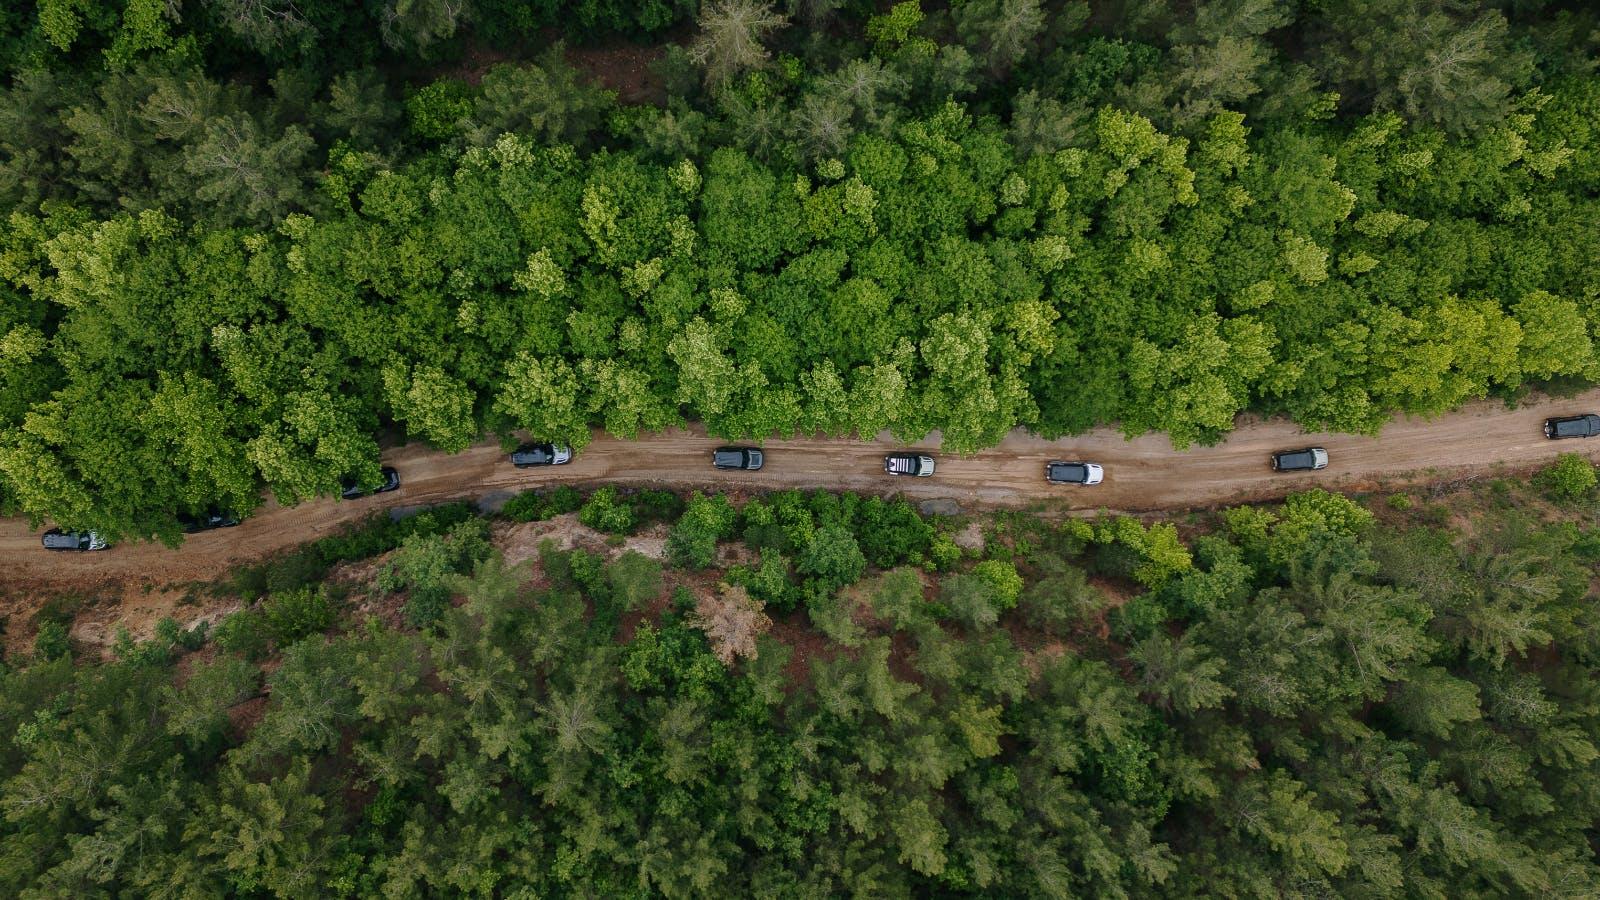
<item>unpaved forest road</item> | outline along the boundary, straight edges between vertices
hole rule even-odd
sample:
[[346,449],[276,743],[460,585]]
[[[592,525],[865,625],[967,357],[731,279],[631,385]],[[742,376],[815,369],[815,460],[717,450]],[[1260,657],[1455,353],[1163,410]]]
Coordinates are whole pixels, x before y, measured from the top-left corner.
[[[240,526],[193,535],[177,551],[152,543],[125,543],[99,553],[44,552],[25,519],[0,519],[0,585],[63,586],[107,581],[169,583],[213,579],[237,564],[329,534],[375,510],[435,504],[454,499],[503,497],[522,489],[561,482],[732,489],[817,488],[952,499],[968,504],[1015,506],[1052,499],[1069,508],[1144,511],[1268,499],[1313,486],[1351,490],[1369,489],[1378,477],[1408,482],[1494,469],[1526,470],[1566,452],[1600,455],[1600,439],[1549,441],[1541,433],[1544,418],[1600,409],[1600,388],[1566,400],[1539,399],[1512,411],[1499,402],[1478,402],[1436,419],[1397,418],[1377,437],[1304,433],[1287,421],[1243,421],[1222,445],[1174,452],[1165,434],[1149,434],[1129,442],[1111,428],[1053,442],[1015,431],[998,446],[965,458],[940,454],[935,477],[888,477],[881,468],[884,452],[905,447],[938,451],[937,433],[917,444],[903,445],[884,435],[872,443],[838,438],[766,441],[766,466],[761,472],[717,472],[710,467],[711,449],[726,442],[706,437],[701,429],[676,430],[627,441],[600,435],[566,466],[523,470],[514,468],[496,443],[483,443],[452,457],[414,444],[385,453],[384,461],[400,471],[400,490],[353,501],[322,499],[285,509],[270,501]],[[1105,483],[1091,487],[1046,484],[1042,466],[1051,459],[1082,460],[1104,464]],[[1316,473],[1276,474],[1268,466],[1270,452],[1313,445],[1329,449],[1330,468]]]

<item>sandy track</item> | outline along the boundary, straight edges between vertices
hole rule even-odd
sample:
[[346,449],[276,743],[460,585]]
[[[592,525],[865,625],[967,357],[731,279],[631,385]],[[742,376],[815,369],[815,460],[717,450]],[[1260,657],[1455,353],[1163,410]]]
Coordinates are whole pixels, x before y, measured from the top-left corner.
[[[561,482],[749,489],[818,488],[904,494],[913,498],[950,498],[968,504],[1012,506],[1051,500],[1070,508],[1151,511],[1267,499],[1312,486],[1358,490],[1379,480],[1416,481],[1473,471],[1529,469],[1564,451],[1600,454],[1600,441],[1547,441],[1540,426],[1547,416],[1600,409],[1600,389],[1566,400],[1541,400],[1513,410],[1494,402],[1475,403],[1436,419],[1398,418],[1377,437],[1305,433],[1286,421],[1244,421],[1221,445],[1174,452],[1164,434],[1150,434],[1129,442],[1111,428],[1053,442],[1015,431],[998,446],[968,457],[940,456],[934,478],[891,478],[881,471],[884,451],[904,447],[938,450],[938,434],[908,446],[883,435],[872,443],[838,438],[766,441],[767,461],[762,473],[716,472],[709,465],[710,450],[721,443],[697,428],[664,432],[629,441],[599,435],[569,466],[518,471],[495,443],[483,443],[452,457],[415,444],[388,452],[383,459],[401,472],[402,486],[397,492],[351,501],[322,499],[285,509],[270,501],[241,526],[191,536],[180,550],[129,542],[98,553],[51,553],[40,549],[37,533],[21,519],[0,519],[0,584],[49,587],[109,581],[169,583],[215,578],[239,563],[325,535],[376,510],[506,494],[530,487]],[[1105,465],[1105,483],[1094,487],[1052,486],[1043,481],[1043,465],[1050,459],[1087,460]],[[1324,472],[1286,475],[1269,471],[1270,452],[1315,444],[1329,449],[1332,464]]]

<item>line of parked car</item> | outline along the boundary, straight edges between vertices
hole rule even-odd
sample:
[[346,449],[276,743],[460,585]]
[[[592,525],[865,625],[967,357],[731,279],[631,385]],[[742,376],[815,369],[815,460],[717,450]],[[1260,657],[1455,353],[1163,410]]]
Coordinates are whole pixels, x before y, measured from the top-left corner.
[[[520,445],[509,458],[518,469],[560,465],[570,463],[575,453],[569,446],[545,442]],[[1044,475],[1047,483],[1091,486],[1102,483],[1105,469],[1096,463],[1056,460],[1045,464]],[[1587,438],[1600,435],[1600,413],[1548,418],[1542,428],[1547,439]],[[1330,461],[1326,448],[1309,447],[1272,453],[1270,460],[1272,470],[1282,472],[1325,470]],[[106,549],[111,545],[93,530],[69,532],[55,527],[42,534],[43,548],[53,550],[93,551]],[[765,463],[764,450],[754,447],[728,446],[713,450],[712,467],[723,470],[761,471]],[[884,471],[891,476],[932,477],[936,470],[936,459],[931,455],[913,452],[895,452],[884,456]],[[399,489],[400,475],[393,467],[381,467],[379,484],[365,486],[350,476],[342,481],[341,499],[351,500]],[[183,533],[194,533],[239,525],[238,517],[214,508],[199,514],[182,514],[177,518]]]

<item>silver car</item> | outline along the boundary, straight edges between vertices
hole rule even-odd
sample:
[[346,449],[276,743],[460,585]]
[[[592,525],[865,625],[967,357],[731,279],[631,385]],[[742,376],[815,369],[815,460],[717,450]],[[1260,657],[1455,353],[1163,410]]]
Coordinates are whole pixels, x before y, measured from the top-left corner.
[[1045,471],[1047,482],[1054,484],[1070,484],[1093,485],[1101,483],[1103,479],[1103,468],[1099,465],[1091,463],[1077,462],[1054,461],[1047,464]]
[[927,477],[933,476],[935,469],[935,461],[932,456],[906,452],[885,455],[885,470],[889,475],[904,476]]

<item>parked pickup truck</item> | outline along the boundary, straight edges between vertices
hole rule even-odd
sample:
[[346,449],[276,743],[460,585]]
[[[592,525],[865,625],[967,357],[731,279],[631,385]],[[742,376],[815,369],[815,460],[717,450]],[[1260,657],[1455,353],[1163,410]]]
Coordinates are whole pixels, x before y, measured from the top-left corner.
[[1600,415],[1586,414],[1574,416],[1551,418],[1544,422],[1544,434],[1548,439],[1587,438],[1600,434]]
[[716,449],[713,454],[713,466],[718,469],[724,469],[758,471],[764,466],[764,455],[762,450],[752,447],[722,447]]
[[1272,455],[1272,468],[1277,471],[1290,471],[1319,470],[1327,467],[1329,460],[1327,451],[1322,448],[1306,448],[1301,450],[1281,451]]
[[398,473],[395,469],[385,466],[380,469],[381,482],[374,486],[367,486],[360,484],[354,477],[348,477],[343,480],[342,485],[341,497],[346,500],[362,498],[369,495],[393,491],[399,488],[400,482]]
[[109,545],[96,531],[68,532],[56,528],[46,531],[42,536],[42,545],[45,549],[54,550],[87,551],[106,549]]
[[547,443],[531,443],[522,445],[510,456],[513,465],[520,468],[567,464],[571,461],[573,454],[570,446]]
[[234,515],[215,508],[209,508],[201,512],[192,514],[178,514],[177,520],[182,532],[191,534],[220,528],[233,527],[238,525],[241,521]]
[[898,476],[905,476],[928,477],[933,475],[935,470],[935,461],[933,457],[926,455],[902,452],[885,455],[885,470],[888,474]]

